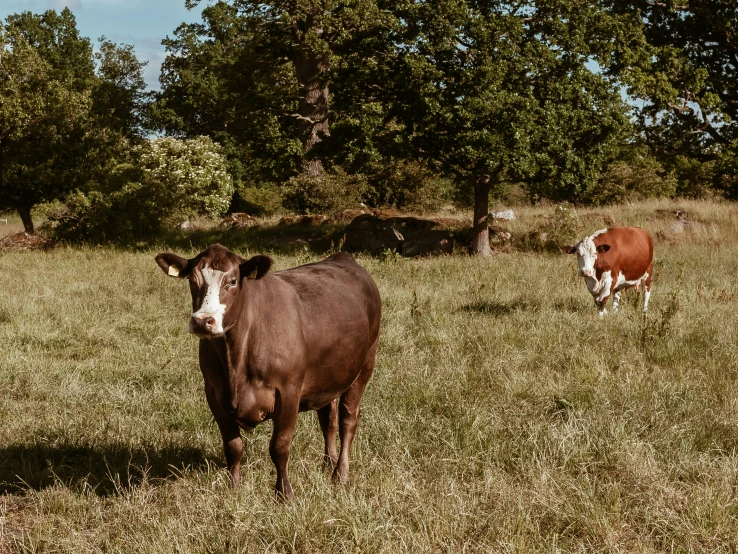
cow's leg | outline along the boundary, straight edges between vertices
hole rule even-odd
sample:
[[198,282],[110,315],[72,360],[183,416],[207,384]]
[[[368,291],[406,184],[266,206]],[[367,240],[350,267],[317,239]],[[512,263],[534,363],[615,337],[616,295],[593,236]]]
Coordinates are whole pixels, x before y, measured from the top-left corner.
[[299,392],[282,394],[278,391],[273,418],[274,426],[269,448],[270,456],[276,468],[277,476],[275,491],[278,498],[282,500],[290,500],[293,495],[288,473],[288,468],[291,444],[295,429],[299,410]]
[[609,294],[603,298],[598,298],[596,303],[597,303],[599,310],[599,315],[600,317],[604,317],[607,313],[606,305],[608,300],[609,300]]
[[336,437],[338,428],[337,407],[337,401],[333,400],[327,405],[317,411],[317,413],[324,439],[325,446],[324,457],[324,465],[326,469],[333,470],[336,466],[338,457],[337,450],[337,442]]
[[617,291],[613,296],[613,303],[612,308],[613,312],[617,312],[618,310],[619,305],[621,296],[621,291]]
[[351,445],[355,435],[360,413],[360,401],[366,386],[373,372],[378,343],[378,339],[368,353],[362,370],[350,387],[340,398],[338,409],[339,423],[339,430],[341,445],[338,463],[333,474],[333,481],[338,482],[347,482],[349,475],[349,457]]
[[648,268],[647,272],[647,276],[644,285],[644,295],[643,312],[647,312],[651,289],[651,282],[653,271],[653,263],[651,263]]
[[227,416],[217,401],[214,389],[210,388],[206,388],[206,399],[222,436],[225,455],[228,469],[230,473],[230,484],[231,488],[236,488],[240,483],[240,464],[244,450],[239,427],[232,419]]

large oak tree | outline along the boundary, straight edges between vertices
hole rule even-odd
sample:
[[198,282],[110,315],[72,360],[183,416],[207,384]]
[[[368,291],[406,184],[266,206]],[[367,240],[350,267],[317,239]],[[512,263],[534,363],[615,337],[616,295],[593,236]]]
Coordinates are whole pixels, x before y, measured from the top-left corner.
[[62,198],[68,192],[105,177],[105,170],[115,157],[124,155],[129,143],[142,137],[142,112],[145,104],[142,74],[143,63],[137,61],[130,47],[119,47],[101,38],[99,53],[94,54],[90,40],[79,35],[75,19],[69,9],[58,13],[52,10],[39,15],[28,12],[9,16],[0,27],[0,208],[17,210],[27,232],[35,231],[30,210],[38,203]]

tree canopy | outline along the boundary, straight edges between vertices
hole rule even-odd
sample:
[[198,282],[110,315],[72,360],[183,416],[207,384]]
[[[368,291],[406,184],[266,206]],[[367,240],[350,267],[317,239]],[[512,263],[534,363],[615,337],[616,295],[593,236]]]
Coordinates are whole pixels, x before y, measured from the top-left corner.
[[[141,138],[144,85],[141,75],[144,64],[138,62],[129,47],[119,47],[105,40],[101,41],[100,53],[94,55],[90,40],[79,35],[72,11],[65,9],[58,13],[52,10],[39,15],[28,12],[9,16],[0,29],[0,209],[18,210],[27,231],[34,232],[30,211],[37,203],[55,199],[104,175],[106,164],[115,157],[125,155],[121,146]],[[100,62],[96,72],[95,58]]]
[[731,195],[738,195],[738,167],[735,162],[738,151],[738,15],[735,2],[702,0],[607,0],[603,4],[608,11],[628,22],[630,40],[614,40],[609,63],[605,66],[608,72],[619,77],[628,87],[629,94],[640,101],[637,113],[645,142],[656,152],[666,158],[684,157],[701,162],[712,162],[716,186],[727,189]]

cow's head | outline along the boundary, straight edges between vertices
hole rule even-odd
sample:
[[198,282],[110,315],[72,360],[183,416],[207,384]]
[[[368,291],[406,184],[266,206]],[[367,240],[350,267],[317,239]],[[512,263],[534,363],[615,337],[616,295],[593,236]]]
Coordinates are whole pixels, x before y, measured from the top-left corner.
[[576,254],[579,268],[579,275],[583,277],[596,279],[595,266],[598,253],[602,253],[607,252],[611,247],[607,244],[596,245],[594,239],[595,235],[584,238],[574,245],[563,248],[565,253],[572,254]]
[[160,268],[169,276],[187,279],[190,283],[193,311],[189,324],[189,331],[201,338],[213,338],[222,336],[235,322],[236,314],[231,315],[230,309],[236,301],[244,285],[244,280],[262,278],[269,270],[273,262],[269,257],[261,255],[255,256],[245,261],[220,244],[214,244],[190,260],[171,253],[162,253],[156,256],[156,261]]

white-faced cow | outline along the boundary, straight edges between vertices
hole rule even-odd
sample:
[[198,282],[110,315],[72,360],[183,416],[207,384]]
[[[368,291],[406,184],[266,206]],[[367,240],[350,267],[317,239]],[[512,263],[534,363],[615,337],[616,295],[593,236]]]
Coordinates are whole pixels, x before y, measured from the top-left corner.
[[577,254],[580,276],[584,277],[587,288],[594,298],[601,317],[607,313],[606,304],[610,296],[613,295],[613,311],[617,311],[622,290],[632,287],[638,289],[641,283],[644,287],[643,312],[647,311],[649,301],[653,271],[653,243],[650,234],[643,229],[634,227],[616,227],[600,230],[584,238],[574,245],[564,248],[565,253]]
[[[299,411],[316,410],[325,440],[325,464],[333,469],[334,480],[347,480],[349,473],[349,451],[357,428],[360,400],[373,370],[378,342],[381,313],[380,294],[370,275],[347,254],[338,253],[320,262],[268,274],[272,261],[268,256],[256,256],[246,261],[216,243],[192,259],[186,259],[171,253],[158,254],[155,261],[168,275],[189,280],[193,310],[188,330],[199,338],[199,361],[204,380],[207,401],[221,433],[232,486],[239,485],[243,445],[239,429],[250,430],[263,421],[273,419],[274,425],[269,451],[277,472],[276,492],[285,499],[293,496],[288,473],[290,449]],[[340,457],[337,452],[336,431],[340,434]]]

